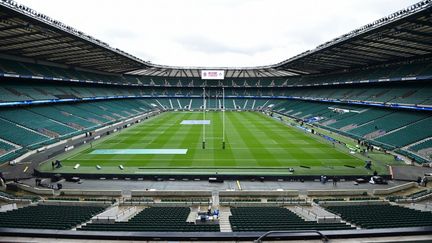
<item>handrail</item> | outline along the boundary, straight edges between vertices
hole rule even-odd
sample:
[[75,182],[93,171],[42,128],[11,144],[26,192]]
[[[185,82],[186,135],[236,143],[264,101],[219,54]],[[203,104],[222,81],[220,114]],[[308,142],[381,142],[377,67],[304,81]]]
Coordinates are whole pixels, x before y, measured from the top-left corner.
[[321,231],[317,230],[293,230],[291,231],[269,231],[260,236],[259,238],[254,241],[254,243],[260,243],[268,236],[274,234],[283,233],[281,234],[290,233],[317,233],[321,238],[323,242],[328,242],[329,240]]
[[304,208],[299,206],[295,206],[295,208],[301,210],[301,212],[307,211],[305,212],[309,215],[311,215],[316,219],[318,218],[318,215],[310,210]]

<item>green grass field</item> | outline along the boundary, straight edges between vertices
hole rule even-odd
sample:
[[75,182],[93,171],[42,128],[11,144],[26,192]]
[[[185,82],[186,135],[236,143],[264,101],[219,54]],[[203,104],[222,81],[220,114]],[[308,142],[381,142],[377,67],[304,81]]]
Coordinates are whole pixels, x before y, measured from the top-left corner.
[[[202,149],[203,125],[181,125],[182,120],[202,120],[202,112],[166,112],[144,122],[95,142],[90,146],[86,146],[60,156],[64,167],[53,170],[57,173],[95,173],[160,174],[210,174],[219,173],[227,174],[276,175],[364,175],[372,173],[364,168],[364,160],[359,155],[353,156],[341,147],[334,148],[332,144],[320,138],[256,112],[226,112],[226,149],[222,150],[222,112],[206,112],[207,119],[211,121],[211,125],[206,125],[206,149]],[[100,149],[188,149],[186,154],[175,155],[111,154],[90,154]],[[389,174],[384,163],[374,162],[373,169],[383,174]],[[51,163],[43,163],[39,169],[45,172],[52,172]],[[293,174],[287,170],[291,167],[296,170]],[[81,164],[78,169],[72,168],[77,164]],[[125,170],[120,170],[119,165],[123,165]],[[96,165],[102,166],[97,170]]]

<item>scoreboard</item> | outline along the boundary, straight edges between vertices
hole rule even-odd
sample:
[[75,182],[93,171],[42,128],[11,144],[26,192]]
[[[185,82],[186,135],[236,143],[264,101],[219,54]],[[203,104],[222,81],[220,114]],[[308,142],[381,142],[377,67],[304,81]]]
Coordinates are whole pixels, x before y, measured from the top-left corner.
[[201,70],[201,79],[206,80],[223,80],[224,78],[224,70]]

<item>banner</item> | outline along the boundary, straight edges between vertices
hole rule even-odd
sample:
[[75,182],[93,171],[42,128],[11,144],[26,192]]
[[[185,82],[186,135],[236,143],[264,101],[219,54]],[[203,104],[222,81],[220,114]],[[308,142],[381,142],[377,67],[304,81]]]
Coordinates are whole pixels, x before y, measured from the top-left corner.
[[201,78],[204,80],[223,80],[224,78],[224,70],[201,70]]

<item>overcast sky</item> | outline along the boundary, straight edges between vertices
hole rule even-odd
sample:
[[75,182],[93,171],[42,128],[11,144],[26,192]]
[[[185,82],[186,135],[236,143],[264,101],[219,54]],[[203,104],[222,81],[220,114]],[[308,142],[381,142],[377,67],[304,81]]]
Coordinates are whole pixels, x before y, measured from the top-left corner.
[[142,59],[157,64],[180,66],[220,66],[239,67],[275,64],[348,32],[418,2],[418,0],[265,0],[94,0],[18,0],[18,2],[71,26],[107,43]]

